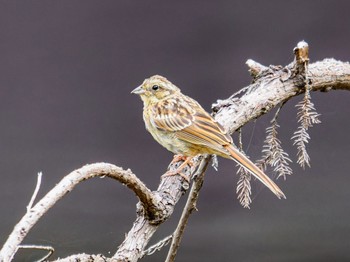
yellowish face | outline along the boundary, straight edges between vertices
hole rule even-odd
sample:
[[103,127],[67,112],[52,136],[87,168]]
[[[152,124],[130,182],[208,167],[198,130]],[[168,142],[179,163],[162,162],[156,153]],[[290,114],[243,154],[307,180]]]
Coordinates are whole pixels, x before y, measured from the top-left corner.
[[177,92],[180,92],[180,89],[178,88],[165,78],[161,76],[157,75],[155,75],[145,80],[142,85],[141,85],[132,91],[132,93],[140,95],[141,99],[146,103],[155,103]]

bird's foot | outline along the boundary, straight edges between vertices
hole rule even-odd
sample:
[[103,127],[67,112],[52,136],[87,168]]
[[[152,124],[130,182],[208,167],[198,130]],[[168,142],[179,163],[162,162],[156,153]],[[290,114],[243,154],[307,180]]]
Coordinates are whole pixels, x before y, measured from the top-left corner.
[[190,177],[181,172],[186,166],[187,165],[189,165],[191,167],[193,166],[193,162],[192,161],[193,157],[188,157],[181,155],[175,155],[171,163],[171,164],[176,163],[180,161],[184,161],[176,170],[172,171],[167,171],[163,176],[162,174],[162,178],[169,176],[173,176],[178,174],[182,177],[188,182],[190,182]]
[[181,164],[179,168],[178,168],[179,170],[181,166],[181,170],[182,169],[187,165],[190,165],[188,166],[193,167],[194,165],[193,158],[195,157],[186,156],[179,154],[175,154],[177,155],[174,155],[173,159],[170,164],[172,164],[176,163],[180,161],[184,161],[185,162]]
[[163,178],[171,176],[179,175],[186,180],[186,182],[190,183],[190,178],[188,176],[181,172],[178,171],[181,171],[177,169],[177,170],[172,171],[170,170],[166,172],[166,173],[161,176]]
[[177,155],[174,155],[173,159],[170,164],[171,164],[181,161],[186,161],[188,157],[180,154],[175,154]]

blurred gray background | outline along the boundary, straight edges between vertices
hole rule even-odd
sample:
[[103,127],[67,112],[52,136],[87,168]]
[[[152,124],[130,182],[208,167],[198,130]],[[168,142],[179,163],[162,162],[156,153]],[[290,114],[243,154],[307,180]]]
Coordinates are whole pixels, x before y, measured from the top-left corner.
[[[293,60],[292,50],[300,39],[309,42],[311,62],[331,57],[345,61],[350,61],[349,50],[350,30],[349,1],[185,1],[103,1],[64,0],[60,1],[0,1],[0,162],[1,166],[0,205],[0,239],[3,244],[15,224],[23,215],[35,186],[37,171],[43,171],[43,181],[39,196],[40,198],[65,175],[84,164],[105,161],[133,170],[152,190],[158,186],[159,179],[173,155],[157,144],[145,130],[142,118],[142,103],[138,97],[131,95],[130,91],[152,74],[162,74],[176,84],[187,94],[198,100],[208,111],[215,100],[225,98],[251,82],[245,62],[249,57],[265,65],[286,65]],[[199,212],[192,215],[178,255],[177,261],[350,261],[350,190],[349,134],[350,92],[338,91],[328,93],[313,93],[312,98],[323,123],[314,127],[310,132],[312,138],[309,146],[312,168],[304,170],[293,163],[294,176],[276,181],[287,195],[287,200],[279,200],[256,181],[253,186],[253,203],[250,210],[240,207],[236,198],[235,189],[237,180],[235,163],[220,159],[219,171],[208,170],[198,205]],[[51,245],[56,249],[55,257],[62,257],[79,252],[113,254],[134,221],[136,199],[133,193],[113,180],[107,178],[90,180],[81,184],[45,215],[29,234],[23,243]],[[259,158],[266,128],[273,115],[269,113],[243,128],[244,148],[254,161]],[[280,139],[294,161],[296,151],[290,139],[297,127],[295,105],[302,97],[296,97],[287,103],[280,116]],[[184,203],[184,199],[177,205],[175,215],[155,234],[151,244],[171,233],[175,227]],[[20,251],[15,261],[32,261],[38,257],[40,252]],[[143,260],[145,261],[164,261],[167,249]]]

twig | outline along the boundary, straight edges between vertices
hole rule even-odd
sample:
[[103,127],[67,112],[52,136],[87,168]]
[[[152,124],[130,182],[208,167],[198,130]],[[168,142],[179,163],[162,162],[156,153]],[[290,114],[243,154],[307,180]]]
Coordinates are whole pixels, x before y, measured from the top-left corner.
[[266,67],[259,63],[251,59],[249,59],[246,61],[246,65],[249,67],[249,71],[252,76],[255,77],[259,76],[262,72],[268,70],[268,67]]
[[155,253],[156,251],[160,251],[163,247],[169,244],[172,239],[173,235],[169,235],[157,243],[151,246],[146,250],[142,252],[142,257],[151,255]]
[[29,212],[32,207],[35,200],[39,191],[41,185],[42,173],[43,172],[39,172],[37,175],[37,183],[34,191],[30,201],[28,205],[27,206],[27,212]]
[[273,119],[269,122],[271,123],[276,122],[278,118],[280,112],[283,107],[286,103],[288,101],[284,101],[282,102],[281,102],[278,108],[275,113]]
[[44,256],[38,260],[34,261],[37,262],[42,262],[47,260],[54,252],[54,248],[51,246],[33,245],[18,245],[19,249],[32,249],[45,250],[49,252]]
[[196,208],[196,204],[199,196],[199,192],[202,186],[206,169],[207,169],[211,156],[206,154],[202,159],[194,177],[196,178],[193,183],[190,192],[184,209],[176,229],[173,235],[172,242],[165,262],[172,262],[174,261],[186,226],[190,215]]

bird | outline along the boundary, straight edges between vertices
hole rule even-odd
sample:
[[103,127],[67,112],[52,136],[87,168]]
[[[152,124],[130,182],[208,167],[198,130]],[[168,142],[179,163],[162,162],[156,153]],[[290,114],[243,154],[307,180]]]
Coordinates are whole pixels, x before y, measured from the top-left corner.
[[179,173],[192,158],[198,155],[208,154],[212,154],[233,160],[243,167],[267,187],[279,198],[286,198],[283,192],[273,181],[238,149],[234,146],[232,138],[228,133],[223,126],[218,123],[210,114],[206,112],[198,102],[190,97],[183,94],[179,88],[164,77],[159,75],[154,75],[144,80],[142,84],[130,92],[139,96],[143,102],[143,117],[147,131],[151,134],[156,141],[172,153],[184,156],[186,160],[174,173]]

